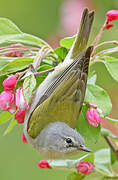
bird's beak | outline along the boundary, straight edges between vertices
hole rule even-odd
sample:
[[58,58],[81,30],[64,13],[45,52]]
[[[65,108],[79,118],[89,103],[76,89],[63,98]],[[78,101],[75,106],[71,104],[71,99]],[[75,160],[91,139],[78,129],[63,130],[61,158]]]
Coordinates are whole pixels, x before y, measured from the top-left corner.
[[90,152],[93,153],[93,151],[88,148],[84,146],[80,148],[82,149],[81,150],[86,152]]

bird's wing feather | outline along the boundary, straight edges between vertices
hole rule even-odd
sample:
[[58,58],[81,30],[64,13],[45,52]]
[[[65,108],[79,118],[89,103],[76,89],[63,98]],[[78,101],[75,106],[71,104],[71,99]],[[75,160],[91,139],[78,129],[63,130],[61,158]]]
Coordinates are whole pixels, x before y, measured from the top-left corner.
[[80,28],[77,34],[74,42],[71,49],[70,50],[68,54],[66,59],[64,60],[68,59],[67,60],[70,58],[72,58],[72,59],[77,57],[78,55],[79,54],[85,49],[87,44],[91,29],[94,17],[94,11],[90,12],[89,11],[87,8],[85,8],[83,13],[82,16],[80,27]]
[[82,105],[84,97],[86,86],[88,70],[89,61],[91,52],[93,47],[89,47],[86,51],[80,55],[78,60],[78,57],[69,67],[65,69],[59,77],[50,86],[44,94],[44,96],[48,97],[45,101],[41,102],[38,106],[33,112],[29,120],[28,129],[28,133],[31,137],[35,138],[45,126],[51,122],[60,121],[62,121],[70,125],[70,127],[75,127],[77,122],[78,116],[80,112]]

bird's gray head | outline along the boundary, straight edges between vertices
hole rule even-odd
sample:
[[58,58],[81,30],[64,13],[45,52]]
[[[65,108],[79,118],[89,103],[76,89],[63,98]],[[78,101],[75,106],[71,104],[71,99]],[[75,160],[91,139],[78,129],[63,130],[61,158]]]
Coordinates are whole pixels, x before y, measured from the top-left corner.
[[39,146],[41,151],[42,151],[50,157],[54,158],[53,155],[59,157],[65,157],[67,154],[68,156],[74,154],[79,152],[77,151],[81,151],[92,152],[92,151],[85,147],[84,139],[83,138],[78,132],[71,128],[66,124],[62,122],[53,122],[55,123],[50,123],[47,127],[42,130],[40,134],[38,139],[39,141]]

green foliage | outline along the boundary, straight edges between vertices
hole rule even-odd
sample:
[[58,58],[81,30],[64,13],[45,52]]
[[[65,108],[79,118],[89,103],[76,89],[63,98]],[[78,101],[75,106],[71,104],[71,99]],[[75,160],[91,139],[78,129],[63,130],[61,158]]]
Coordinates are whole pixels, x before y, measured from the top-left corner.
[[15,121],[13,116],[8,127],[5,131],[3,135],[7,135],[16,125],[17,123],[16,119]]
[[23,85],[23,91],[24,97],[26,101],[27,104],[29,104],[29,101],[30,103],[32,97],[32,93],[35,88],[36,84],[36,80],[34,74],[32,73],[27,77],[25,79]]
[[[45,47],[51,51],[44,56],[42,55],[39,59],[43,56],[43,60],[37,70],[39,72],[47,70],[53,67],[60,62],[64,60],[68,52],[68,49],[71,48],[76,36],[64,38],[60,42],[61,47],[57,48],[53,51],[51,47],[47,43],[41,39],[32,35],[24,33],[11,21],[5,18],[0,18],[0,47],[7,46],[14,43],[20,43],[28,46],[37,47],[38,49],[33,52],[31,57],[6,57],[3,55],[1,55],[0,60],[0,82],[1,85],[6,76],[12,73],[21,72],[29,68],[30,63],[34,62],[35,57],[40,49]],[[101,61],[103,63],[113,79],[118,83],[118,61],[115,57],[107,56],[118,51],[118,47],[110,48],[95,54],[91,60],[90,67],[90,71],[88,77],[85,99],[85,103],[91,103],[95,104],[103,111],[103,115],[109,122],[117,124],[118,120],[107,117],[111,110],[112,104],[109,96],[105,90],[97,85],[96,84],[97,80],[97,76],[95,72],[91,70],[92,65]],[[78,162],[83,161],[88,161],[95,164],[95,171],[99,172],[105,176],[110,177],[114,176],[112,171],[111,166],[116,160],[116,158],[112,151],[108,148],[106,149],[101,149],[93,154],[89,154],[85,155],[78,159],[74,160],[68,160],[70,159],[62,160],[58,160],[48,161],[52,167],[62,167],[71,169],[75,167]],[[103,137],[108,136],[117,142],[118,138],[112,134],[109,130],[103,128],[102,129],[100,125],[96,128],[90,125],[87,120],[86,113],[88,109],[88,106],[84,104],[81,111],[78,121],[77,127],[77,131],[84,137],[86,142],[91,142],[96,143],[101,134]],[[23,83],[23,90],[25,99],[27,104],[29,104],[31,100],[34,91],[40,84],[45,78],[48,74],[43,74],[36,78],[32,72],[28,73],[21,79]],[[9,133],[17,123],[14,119],[14,114],[12,115],[7,112],[0,112],[0,124],[6,123],[7,121],[11,120],[9,125],[4,134],[5,135]],[[67,180],[80,180],[85,178],[85,175],[78,173],[74,172],[68,176]],[[0,91],[4,90],[0,86]]]
[[70,174],[69,174],[67,178],[67,180],[80,180],[84,179],[85,175],[83,174],[78,173],[74,172]]
[[105,173],[106,176],[113,176],[111,166],[111,152],[109,148],[104,148],[106,149],[101,149],[96,152],[95,155],[95,162],[94,162],[96,166],[96,168],[100,169],[103,173]]
[[78,162],[83,161],[88,161],[92,163],[94,163],[94,154],[87,154],[83,156],[78,159],[74,160],[67,159],[65,160],[52,160],[51,163],[49,159],[48,162],[50,163],[51,167],[67,167],[71,169],[71,168],[75,167]]
[[10,120],[12,116],[9,112],[5,111],[3,112],[1,112],[0,115],[0,124],[3,124]]
[[54,51],[58,56],[58,61],[60,62],[64,60],[68,52],[66,48],[62,47],[58,48],[57,47]]
[[75,39],[75,36],[71,37],[68,37],[60,40],[60,45],[63,47],[67,48],[67,49],[72,47],[72,45]]
[[90,84],[87,85],[87,86],[85,98],[85,102],[90,102],[96,104],[103,112],[105,116],[109,114],[111,110],[112,106],[112,105],[111,101],[106,91],[100,87],[96,85]]
[[3,75],[1,76],[16,72],[20,71],[28,67],[31,62],[32,64],[33,59],[28,57],[22,57],[20,58],[15,58],[15,59],[4,66],[3,65],[3,69],[2,67],[0,71],[0,76]]
[[110,61],[105,61],[104,63],[108,71],[112,77],[112,78],[118,82],[118,60],[111,60],[113,61],[108,60]]
[[49,46],[46,42],[39,38],[32,35],[27,34],[20,31],[20,30],[13,22],[6,18],[0,18],[0,46],[7,45],[9,45],[11,43],[21,43],[27,45],[35,46],[40,47],[43,45]]

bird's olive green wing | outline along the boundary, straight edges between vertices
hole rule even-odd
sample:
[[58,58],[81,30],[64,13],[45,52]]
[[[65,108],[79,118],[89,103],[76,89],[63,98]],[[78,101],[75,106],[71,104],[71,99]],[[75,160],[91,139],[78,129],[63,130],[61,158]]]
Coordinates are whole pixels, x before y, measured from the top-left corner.
[[78,54],[82,52],[86,47],[90,33],[94,17],[94,11],[90,12],[89,11],[87,8],[85,8],[82,16],[82,20],[81,20],[79,32],[78,31],[77,36],[73,45],[71,58],[74,58],[78,56]]
[[[86,51],[67,68],[63,71],[63,72],[47,90],[44,95],[45,95],[49,96],[46,100],[41,103],[33,112],[29,120],[28,129],[28,134],[33,138],[35,138],[45,126],[52,122],[58,121],[62,121],[66,123],[71,127],[75,128],[76,126],[77,121],[82,105],[84,98],[86,86],[88,70],[90,55],[93,47],[89,47]],[[50,92],[50,96],[49,95]]]

